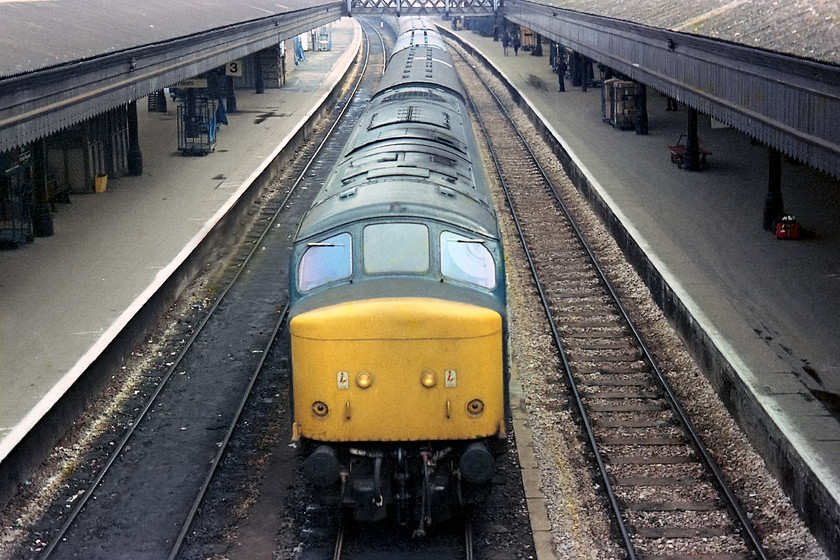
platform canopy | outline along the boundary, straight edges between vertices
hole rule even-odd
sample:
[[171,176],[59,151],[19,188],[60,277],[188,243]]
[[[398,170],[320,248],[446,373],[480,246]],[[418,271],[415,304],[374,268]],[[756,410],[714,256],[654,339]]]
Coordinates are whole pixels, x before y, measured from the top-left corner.
[[24,145],[184,80],[208,71],[339,19],[347,8],[338,0],[286,0],[281,4],[267,0],[256,0],[245,6],[225,0],[204,0],[198,9],[195,3],[173,3],[166,0],[57,0],[52,2],[34,1],[0,2],[0,152]]

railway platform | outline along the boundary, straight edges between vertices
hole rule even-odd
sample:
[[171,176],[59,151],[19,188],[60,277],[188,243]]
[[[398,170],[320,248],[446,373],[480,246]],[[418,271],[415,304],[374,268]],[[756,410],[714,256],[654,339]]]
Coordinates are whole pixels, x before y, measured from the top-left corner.
[[237,90],[237,112],[227,114],[228,125],[220,128],[215,152],[203,157],[184,157],[178,150],[174,102],[169,104],[167,113],[147,112],[142,99],[138,113],[144,168],[142,176],[109,178],[105,192],[72,195],[70,204],[61,204],[54,216],[54,234],[14,250],[0,252],[0,298],[4,303],[0,321],[0,463],[90,366],[175,269],[235,203],[258,174],[289,141],[337,85],[354,60],[361,41],[361,29],[355,20],[345,18],[333,24],[333,49],[326,51],[310,51],[280,89],[266,89],[263,94]]
[[573,88],[567,79],[564,92],[559,91],[558,75],[549,67],[549,56],[533,56],[526,50],[504,56],[502,43],[468,30],[454,32],[503,73],[551,131],[621,229],[639,251],[654,282],[670,286],[665,306],[684,310],[677,320],[687,325],[680,333],[693,348],[703,347],[705,356],[730,392],[728,396],[752,440],[782,480],[782,484],[815,523],[836,536],[840,497],[840,352],[837,329],[840,306],[840,222],[837,217],[840,182],[790,161],[783,162],[782,187],[786,212],[797,216],[805,233],[799,241],[780,240],[763,228],[762,218],[768,182],[768,151],[734,129],[717,126],[701,114],[699,132],[704,149],[713,154],[701,172],[684,171],[672,163],[669,149],[686,129],[687,107],[669,111],[666,97],[648,89],[649,133],[643,136],[602,122],[600,87]]

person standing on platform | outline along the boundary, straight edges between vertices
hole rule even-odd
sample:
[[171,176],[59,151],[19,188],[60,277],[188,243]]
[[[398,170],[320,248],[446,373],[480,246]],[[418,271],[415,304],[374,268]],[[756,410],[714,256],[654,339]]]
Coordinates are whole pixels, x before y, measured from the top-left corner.
[[567,65],[565,59],[564,53],[561,52],[558,56],[556,65],[557,69],[559,84],[558,92],[565,92],[565,85],[564,80],[565,74],[567,70]]
[[508,49],[510,41],[510,36],[506,33],[504,33],[502,37],[502,41],[503,49],[504,56],[509,56]]
[[521,45],[520,39],[517,33],[513,38],[513,49],[514,47],[515,56],[518,56],[518,51]]

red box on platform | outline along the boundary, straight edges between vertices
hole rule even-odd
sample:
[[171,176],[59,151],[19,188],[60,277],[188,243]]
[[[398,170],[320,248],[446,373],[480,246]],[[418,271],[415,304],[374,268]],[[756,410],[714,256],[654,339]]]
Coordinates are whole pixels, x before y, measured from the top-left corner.
[[800,225],[793,216],[788,215],[783,217],[776,225],[776,232],[775,232],[777,239],[790,239],[795,240],[800,238]]

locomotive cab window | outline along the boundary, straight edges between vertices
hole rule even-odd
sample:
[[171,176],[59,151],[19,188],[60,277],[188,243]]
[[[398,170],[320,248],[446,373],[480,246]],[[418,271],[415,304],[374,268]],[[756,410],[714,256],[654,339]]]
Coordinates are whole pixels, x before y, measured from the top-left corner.
[[304,292],[312,290],[323,285],[350,277],[352,273],[352,241],[349,233],[342,233],[316,243],[309,243],[301,259],[298,272],[298,283],[300,291]]
[[495,262],[491,253],[484,245],[482,240],[470,238],[453,232],[443,231],[440,236],[441,266],[441,273],[445,278],[475,284],[484,288],[493,289],[496,283]]
[[428,272],[430,259],[429,254],[429,237],[428,228],[422,224],[400,223],[371,224],[364,228],[363,243],[364,270],[366,274],[403,273],[409,273],[420,274]]

